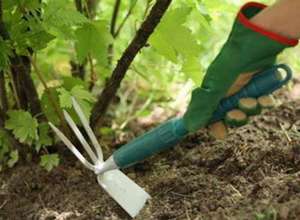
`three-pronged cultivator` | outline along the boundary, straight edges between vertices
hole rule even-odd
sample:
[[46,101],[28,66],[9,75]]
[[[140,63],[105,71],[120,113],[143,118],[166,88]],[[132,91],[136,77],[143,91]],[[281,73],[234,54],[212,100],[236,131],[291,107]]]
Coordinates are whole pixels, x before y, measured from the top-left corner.
[[72,98],[73,107],[79,118],[94,148],[93,150],[84,137],[69,114],[64,110],[64,115],[67,122],[77,137],[92,161],[92,163],[88,161],[62,132],[56,127],[51,123],[49,123],[51,127],[58,136],[64,143],[73,153],[81,162],[86,168],[94,172],[97,176],[97,180],[100,186],[123,208],[130,216],[135,217],[143,207],[145,203],[150,197],[150,195],[118,169],[111,170],[102,174],[98,174],[102,167],[104,163],[102,150],[100,145],[96,138],[96,137],[89,125],[88,121],[79,105],[75,99],[76,98]]

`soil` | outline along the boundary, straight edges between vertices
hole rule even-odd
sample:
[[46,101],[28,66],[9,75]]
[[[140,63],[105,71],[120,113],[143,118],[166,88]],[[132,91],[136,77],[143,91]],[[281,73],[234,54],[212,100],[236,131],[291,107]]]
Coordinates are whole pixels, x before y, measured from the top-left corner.
[[[231,130],[228,138],[224,141],[217,141],[210,138],[206,130],[202,130],[195,134],[189,136],[171,151],[165,152],[124,171],[153,197],[136,218],[138,220],[197,219],[201,220],[246,219],[271,220],[276,219],[300,219],[300,100],[293,100],[285,92],[280,96],[283,104],[271,111],[266,112],[253,118],[251,123],[238,129]],[[0,219],[7,220],[31,219],[40,220],[81,220],[85,219],[89,220],[102,219],[100,220],[130,219],[126,213],[100,188],[93,173],[85,169],[72,155],[64,157],[60,166],[49,173],[45,171],[33,162],[17,166],[0,174]]]

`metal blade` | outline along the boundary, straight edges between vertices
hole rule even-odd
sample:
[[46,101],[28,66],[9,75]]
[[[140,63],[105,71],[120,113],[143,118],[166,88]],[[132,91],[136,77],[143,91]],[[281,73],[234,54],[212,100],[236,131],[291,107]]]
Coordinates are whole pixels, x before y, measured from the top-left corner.
[[64,109],[63,111],[64,115],[67,122],[75,134],[86,151],[92,160],[94,164],[96,163],[98,159],[97,158],[95,154],[92,150],[90,146],[85,139],[80,131],[71,117]]
[[123,173],[119,170],[114,170],[103,173],[104,174],[97,176],[98,183],[102,186],[105,191],[120,205],[131,217],[135,217],[140,211],[144,206],[147,200],[151,198],[149,194],[142,188],[129,178]]
[[95,149],[99,160],[102,161],[103,161],[103,153],[100,145],[97,139],[90,126],[89,127],[89,123],[84,114],[80,106],[74,97],[72,97],[72,100],[73,106],[76,112],[79,117],[81,122],[89,137],[92,142],[93,145]]

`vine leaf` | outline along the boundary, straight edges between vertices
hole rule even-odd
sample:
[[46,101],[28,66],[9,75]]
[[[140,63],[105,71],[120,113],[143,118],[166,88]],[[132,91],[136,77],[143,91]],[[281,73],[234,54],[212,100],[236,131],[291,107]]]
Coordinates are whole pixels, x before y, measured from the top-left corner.
[[[64,108],[68,109],[72,109],[72,97],[75,97],[77,101],[80,105],[86,117],[89,118],[89,117],[91,113],[92,105],[95,101],[95,99],[91,93],[82,86],[78,85],[79,86],[75,86],[69,91],[64,88],[62,88],[58,89],[59,95],[59,102],[61,107]],[[71,115],[74,116],[75,122],[78,122],[76,115],[71,112]]]
[[49,154],[41,156],[40,166],[41,166],[49,172],[50,171],[55,167],[59,165],[59,160],[60,162],[59,155],[57,154]]
[[77,29],[75,33],[76,37],[76,44],[75,46],[79,62],[83,63],[89,54],[96,58],[101,65],[106,66],[108,62],[108,57],[107,50],[108,46],[112,41],[112,37],[109,32],[108,27],[108,22],[103,20],[94,21],[89,23],[85,23],[81,28]]
[[48,29],[50,29],[53,34],[69,38],[73,35],[71,35],[72,31],[72,27],[81,25],[84,23],[86,23],[90,21],[83,15],[75,9],[73,4],[71,8],[67,1],[55,0],[51,0],[49,1],[48,1],[44,8],[43,18],[44,24],[47,28]]
[[38,125],[38,123],[36,119],[32,117],[30,113],[26,111],[20,110],[10,110],[12,111],[8,111],[8,115],[9,119],[6,121],[5,126],[8,129],[12,130],[13,133],[16,138],[22,143],[27,143],[31,144],[34,139],[35,141],[38,137],[37,131]]
[[157,29],[151,37],[150,39],[150,43],[156,50],[160,54],[172,62],[177,64],[182,62],[182,70],[186,75],[188,77],[192,79],[195,83],[199,83],[201,79],[201,68],[200,61],[198,61],[201,50],[201,48],[192,32],[185,24],[186,21],[192,10],[192,8],[187,6],[184,6],[170,10],[162,20]]

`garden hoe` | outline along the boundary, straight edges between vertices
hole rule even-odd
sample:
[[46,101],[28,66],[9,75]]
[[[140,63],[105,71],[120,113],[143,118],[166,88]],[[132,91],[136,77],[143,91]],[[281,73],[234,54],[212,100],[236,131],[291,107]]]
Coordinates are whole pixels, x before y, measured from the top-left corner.
[[[60,138],[82,163],[89,169],[96,173],[99,184],[133,217],[138,214],[139,210],[143,207],[146,201],[150,196],[142,189],[120,171],[118,169],[128,167],[156,153],[173,147],[189,133],[184,126],[182,118],[174,118],[166,122],[125,145],[116,151],[104,162],[101,148],[97,141],[95,136],[92,131],[77,102],[73,99],[73,106],[79,117],[97,153],[97,158],[92,150],[67,112],[64,112],[66,120],[93,161],[94,165],[88,162],[74,146],[54,125],[50,124],[53,129]],[[212,123],[226,118],[226,113],[238,107],[240,99],[251,98],[265,97],[286,84],[292,78],[292,73],[289,67],[283,64],[279,64],[272,67],[255,75],[249,83],[235,95],[222,99],[210,122]],[[245,109],[248,103],[252,104],[248,100],[244,100]]]
[[93,162],[93,164],[86,160],[83,156],[65,135],[56,127],[51,123],[49,123],[51,127],[58,136],[79,160],[84,166],[94,172],[97,176],[97,180],[100,186],[123,208],[131,217],[135,217],[144,206],[145,202],[150,198],[150,195],[143,189],[134,182],[123,173],[117,169],[107,172],[99,174],[99,170],[102,166],[103,162],[103,155],[101,147],[96,138],[82,110],[76,100],[72,97],[72,103],[75,110],[82,124],[94,147],[96,154],[94,152],[79,130],[75,123],[70,116],[65,110],[64,113],[65,118],[68,123]]

